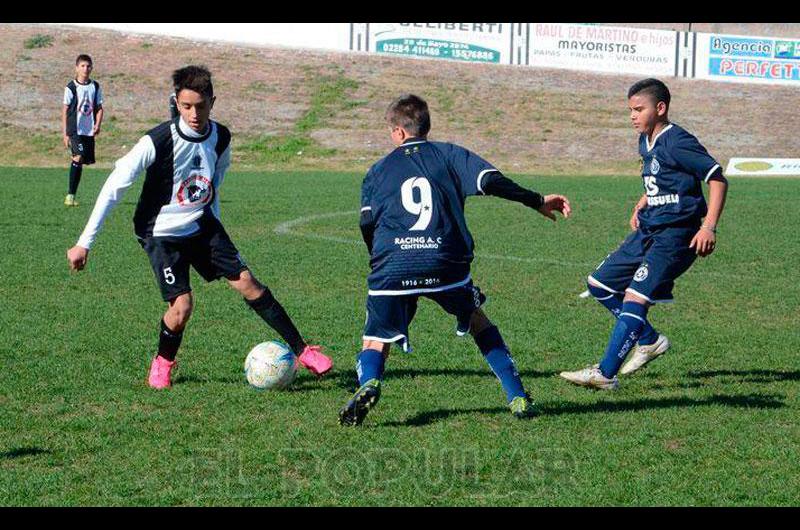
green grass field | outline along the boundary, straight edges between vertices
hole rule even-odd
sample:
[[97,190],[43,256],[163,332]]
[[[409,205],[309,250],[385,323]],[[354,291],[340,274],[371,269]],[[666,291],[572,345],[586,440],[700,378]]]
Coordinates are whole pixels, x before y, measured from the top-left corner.
[[357,225],[361,175],[338,173],[231,173],[221,193],[223,222],[256,276],[269,285],[306,335],[334,356],[335,371],[320,382],[303,371],[290,392],[256,392],[245,383],[241,365],[252,345],[276,337],[225,283],[206,284],[193,274],[196,308],[180,350],[176,385],[166,393],[149,390],[144,384],[163,308],[148,261],[133,235],[131,219],[142,181],[133,187],[107,221],[83,273],[69,273],[64,251],[76,241],[107,172],[87,169],[79,192],[80,208],[63,207],[66,170],[2,169],[2,220],[0,224],[0,505],[797,505],[800,500],[800,408],[798,242],[800,179],[733,179],[715,254],[699,262],[677,282],[675,305],[654,308],[650,320],[674,342],[670,353],[640,373],[622,378],[619,392],[599,393],[568,385],[556,373],[598,361],[613,321],[597,303],[579,298],[587,274],[625,237],[630,208],[642,190],[636,177],[515,178],[524,186],[568,195],[574,205],[574,218],[554,224],[522,206],[491,198],[470,198],[466,212],[477,246],[473,277],[491,299],[485,309],[501,329],[541,413],[531,421],[516,421],[506,409],[503,393],[471,340],[455,338],[453,321],[431,302],[422,302],[412,329],[413,355],[392,354],[381,402],[359,430],[337,426],[337,412],[355,386],[354,355],[360,348],[368,263]]

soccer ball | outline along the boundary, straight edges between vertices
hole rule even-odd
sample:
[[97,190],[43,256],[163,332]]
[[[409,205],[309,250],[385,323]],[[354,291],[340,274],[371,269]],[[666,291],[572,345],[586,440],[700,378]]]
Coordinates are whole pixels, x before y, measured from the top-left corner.
[[291,385],[295,378],[297,371],[297,358],[287,345],[277,341],[268,341],[257,345],[249,352],[246,358],[244,368],[247,381],[252,386],[259,389],[284,389]]

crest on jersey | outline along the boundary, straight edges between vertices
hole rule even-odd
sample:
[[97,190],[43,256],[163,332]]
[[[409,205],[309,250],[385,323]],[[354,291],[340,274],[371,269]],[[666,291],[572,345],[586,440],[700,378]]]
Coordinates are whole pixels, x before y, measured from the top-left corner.
[[90,100],[87,95],[85,95],[79,106],[79,111],[84,115],[88,116],[92,114],[93,108]]
[[194,169],[201,169],[202,167],[202,157],[199,155],[195,155],[192,159],[192,163],[191,168]]
[[182,181],[177,194],[178,203],[182,206],[194,206],[207,204],[211,199],[213,192],[213,188],[209,179],[201,175],[194,174]]
[[643,263],[636,272],[634,276],[634,281],[640,282],[645,280],[648,276],[649,272],[647,263]]
[[654,156],[653,158],[650,165],[650,167],[651,173],[654,175],[658,173],[660,170],[660,165],[656,158]]

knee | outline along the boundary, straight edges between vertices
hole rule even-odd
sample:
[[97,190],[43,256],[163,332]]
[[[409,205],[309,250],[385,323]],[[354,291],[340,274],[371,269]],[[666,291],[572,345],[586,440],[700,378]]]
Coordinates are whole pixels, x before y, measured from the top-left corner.
[[605,300],[613,297],[615,293],[613,293],[608,290],[597,285],[590,280],[587,280],[587,287],[589,292],[595,299],[600,300]]
[[254,300],[262,296],[267,291],[266,287],[259,282],[250,272],[249,270],[244,270],[235,277],[228,278],[229,284],[238,292],[248,300]]
[[384,358],[388,358],[391,346],[391,343],[385,343],[373,340],[365,339],[362,345],[362,350],[375,350],[380,352],[383,354]]
[[484,312],[480,309],[476,309],[473,313],[470,319],[470,326],[469,331],[472,336],[475,337],[493,325]]
[[81,164],[82,162],[82,156],[80,155],[76,155],[72,157],[72,161],[77,164]]

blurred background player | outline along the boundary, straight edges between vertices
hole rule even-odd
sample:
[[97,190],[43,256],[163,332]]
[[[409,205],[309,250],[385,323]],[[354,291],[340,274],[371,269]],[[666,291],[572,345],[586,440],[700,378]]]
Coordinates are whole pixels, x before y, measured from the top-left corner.
[[[698,256],[705,257],[715,250],[717,226],[724,207],[728,185],[720,166],[695,137],[679,126],[669,121],[668,114],[671,96],[667,86],[657,79],[645,79],[634,84],[627,93],[632,123],[639,134],[639,153],[641,157],[644,193],[634,208],[630,223],[633,233],[626,238],[618,249],[609,255],[588,278],[589,293],[615,316],[616,322],[601,363],[573,372],[561,372],[561,376],[575,384],[602,389],[615,389],[618,385],[617,374],[629,351],[634,348],[632,357],[621,370],[623,374],[632,373],[664,353],[670,346],[667,337],[657,332],[647,320],[648,308],[653,304],[673,301],[672,291],[675,280],[689,268]],[[709,202],[707,206],[702,190],[703,181],[709,185]]]
[[187,66],[172,73],[181,119],[162,123],[143,136],[130,152],[116,162],[115,168],[102,188],[90,218],[77,244],[66,252],[70,267],[74,270],[84,269],[91,246],[105,218],[142,171],[146,171],[146,177],[134,217],[135,234],[148,255],[164,300],[169,304],[161,322],[158,351],[151,364],[148,382],[153,389],[171,387],[171,370],[176,365],[175,357],[193,308],[189,271],[190,264],[207,282],[225,277],[230,286],[242,295],[249,306],[277,331],[299,357],[300,363],[319,376],[331,369],[332,361],[320,352],[320,346],[308,346],[283,308],[268,289],[255,278],[242,260],[220,221],[218,192],[231,161],[230,133],[227,128],[209,119],[215,99],[210,72],[201,66]]
[[474,245],[464,217],[465,198],[475,195],[493,195],[524,204],[555,221],[555,210],[569,217],[570,205],[566,198],[559,195],[542,196],[517,185],[480,157],[458,145],[430,141],[426,138],[430,129],[430,115],[426,102],[415,95],[405,95],[392,102],[386,113],[391,139],[396,149],[371,167],[363,182],[360,227],[370,255],[371,273],[368,278],[367,319],[363,336],[363,350],[357,356],[358,390],[338,414],[341,425],[359,425],[380,397],[385,360],[393,343],[399,343],[405,351],[410,351],[409,326],[414,317],[420,296],[431,299],[456,318],[458,336],[470,333],[503,387],[512,413],[518,417],[531,416],[534,407],[524,388],[510,353],[499,332],[481,309],[486,298],[472,282],[470,272]]
[[68,193],[65,198],[64,205],[69,206],[79,206],[75,198],[82,173],[82,165],[95,164],[95,137],[99,134],[103,116],[103,96],[102,91],[98,83],[90,78],[93,68],[92,60],[90,56],[82,54],[77,57],[75,69],[76,73],[75,78],[68,83],[64,92],[62,114],[62,123],[63,141],[66,148],[71,150],[71,165],[69,175]]

